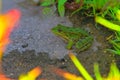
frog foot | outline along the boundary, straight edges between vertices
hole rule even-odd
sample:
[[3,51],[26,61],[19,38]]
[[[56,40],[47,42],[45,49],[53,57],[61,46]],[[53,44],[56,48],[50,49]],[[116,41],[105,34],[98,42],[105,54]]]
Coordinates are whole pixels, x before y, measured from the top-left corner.
[[92,44],[93,40],[93,36],[89,36],[84,39],[80,39],[76,44],[76,50],[74,51],[79,52],[80,52],[85,50],[89,48]]

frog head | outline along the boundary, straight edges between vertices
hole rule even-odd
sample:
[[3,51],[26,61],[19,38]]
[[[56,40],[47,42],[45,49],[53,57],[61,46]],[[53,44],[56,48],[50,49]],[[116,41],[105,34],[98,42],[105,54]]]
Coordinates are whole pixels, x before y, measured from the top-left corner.
[[51,29],[52,33],[54,33],[56,35],[61,37],[62,38],[67,40],[68,39],[67,32],[66,34],[67,28],[66,27],[59,24],[58,25],[54,27]]
[[51,30],[54,34],[59,35],[62,33],[63,29],[61,25],[59,23],[58,25],[52,28]]

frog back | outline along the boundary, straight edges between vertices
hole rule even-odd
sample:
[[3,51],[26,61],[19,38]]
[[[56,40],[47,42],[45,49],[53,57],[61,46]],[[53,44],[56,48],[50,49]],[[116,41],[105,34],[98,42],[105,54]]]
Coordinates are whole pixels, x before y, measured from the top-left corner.
[[66,33],[73,35],[71,34],[77,35],[88,36],[89,34],[87,31],[81,28],[77,27],[72,27],[64,26],[60,24],[58,24],[57,27],[60,33],[61,30],[64,34],[68,34]]

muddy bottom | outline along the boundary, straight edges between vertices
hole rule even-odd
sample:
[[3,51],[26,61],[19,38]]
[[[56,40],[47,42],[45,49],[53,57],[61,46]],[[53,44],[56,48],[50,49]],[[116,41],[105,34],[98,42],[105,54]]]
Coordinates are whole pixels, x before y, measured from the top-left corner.
[[[40,66],[42,69],[42,73],[39,77],[39,79],[56,80],[64,80],[63,78],[57,75],[53,72],[50,69],[51,64],[53,66],[67,71],[77,75],[81,76],[81,75],[73,64],[69,57],[67,56],[66,56],[62,59],[50,59],[47,53],[39,53],[37,56],[34,50],[32,51],[26,51],[22,53],[20,53],[17,51],[13,51],[8,55],[4,56],[3,61],[3,70],[6,75],[11,78],[18,79],[19,75],[23,73],[26,73],[37,66]],[[100,72],[101,70],[102,75],[106,76],[109,70],[110,65],[113,59],[113,57],[108,54],[101,53],[99,52],[98,54],[94,53],[90,53],[86,54],[87,53],[82,53],[77,55],[78,59],[80,60],[83,65],[91,75],[93,77],[94,77],[93,66],[94,62],[98,62],[100,67]]]

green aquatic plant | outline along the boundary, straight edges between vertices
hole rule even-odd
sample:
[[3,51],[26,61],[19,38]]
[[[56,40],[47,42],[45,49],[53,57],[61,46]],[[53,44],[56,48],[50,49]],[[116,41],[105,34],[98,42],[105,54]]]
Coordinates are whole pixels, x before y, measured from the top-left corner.
[[120,3],[119,1],[117,5],[117,2],[115,5],[115,2],[113,2],[114,4],[113,5],[109,5],[106,10],[106,8],[104,8],[102,9],[102,13],[104,13],[100,15],[103,17],[109,17],[109,20],[111,17],[111,21],[119,21],[120,19]]
[[119,20],[120,22],[120,8],[119,10],[120,7],[117,7],[113,8],[113,18]]
[[[99,15],[103,17],[108,16],[114,19],[116,19],[116,9],[119,9],[120,7],[120,1],[116,0],[112,1],[114,0],[81,0],[83,1],[80,0],[80,4],[82,2],[83,5],[78,9],[73,12],[72,11],[72,15],[78,12],[80,12],[80,10],[84,10],[83,14],[84,13],[88,15],[86,16],[92,16]],[[87,10],[89,13],[84,12]]]
[[96,15],[100,15],[104,17],[104,16],[108,15],[114,19],[116,16],[114,16],[116,13],[116,9],[119,9],[120,7],[120,1],[118,0],[113,0],[115,1],[111,0],[84,0],[84,4],[83,9],[85,9],[90,10],[92,7],[92,10],[90,14],[87,15],[91,15],[92,13],[92,16]]
[[92,6],[93,12],[92,10],[93,15],[95,15],[97,10],[100,10],[100,12],[105,5],[108,0],[84,0],[84,2],[85,6],[83,7],[87,7],[87,9],[91,8]]
[[55,3],[55,0],[44,0],[41,2],[41,6],[49,6]]
[[115,32],[115,34],[116,38],[113,40],[109,40],[110,44],[112,44],[113,48],[111,49],[106,49],[109,51],[115,54],[116,54],[120,55],[120,32]]
[[90,14],[87,15],[93,15],[91,16],[98,15],[104,16],[108,15],[113,18],[117,18],[115,17],[116,15],[116,10],[120,8],[120,2],[119,4],[120,1],[116,0],[112,1],[114,0],[71,0],[72,2],[67,1],[69,0],[42,0],[40,5],[45,7],[50,8],[50,5],[55,5],[56,3],[57,7],[57,8],[59,15],[63,17],[65,13],[65,4],[66,2],[70,3],[66,6],[73,7],[76,5],[76,6],[80,6],[79,8],[74,11],[73,11],[71,15],[72,15],[80,11],[81,9],[86,10],[90,10],[92,7],[92,10]]
[[102,77],[100,73],[98,64],[96,62],[94,65],[94,71],[96,79],[97,80],[102,80]]
[[[60,16],[63,17],[65,13],[65,3],[69,0],[44,0],[41,2],[41,6],[48,7],[51,5],[56,4],[57,4],[57,9]],[[75,0],[72,2],[79,3],[80,3],[81,0]],[[78,5],[77,3],[76,5]]]
[[110,67],[110,70],[107,77],[102,77],[99,71],[99,67],[98,64],[95,64],[94,67],[94,71],[96,79],[97,80],[120,80],[120,71],[117,67],[116,63],[112,63]]
[[107,78],[103,79],[106,80],[120,80],[120,71],[117,67],[115,63],[112,63],[110,69],[110,71]]
[[58,11],[61,17],[63,17],[65,13],[65,9],[64,5],[67,0],[58,0]]
[[65,13],[65,9],[64,5],[67,0],[43,0],[43,3],[42,1],[41,6],[45,6],[46,7],[54,4],[57,3],[57,5],[58,11],[60,16],[63,17]]
[[76,57],[77,56],[75,56],[71,53],[69,53],[69,55],[72,61],[79,71],[83,76],[86,80],[93,80],[93,79],[83,66],[80,62]]
[[95,16],[95,22],[96,22],[106,27],[107,28],[112,29],[110,30],[120,31],[120,26],[111,22],[108,20],[107,20],[104,18],[100,16]]

